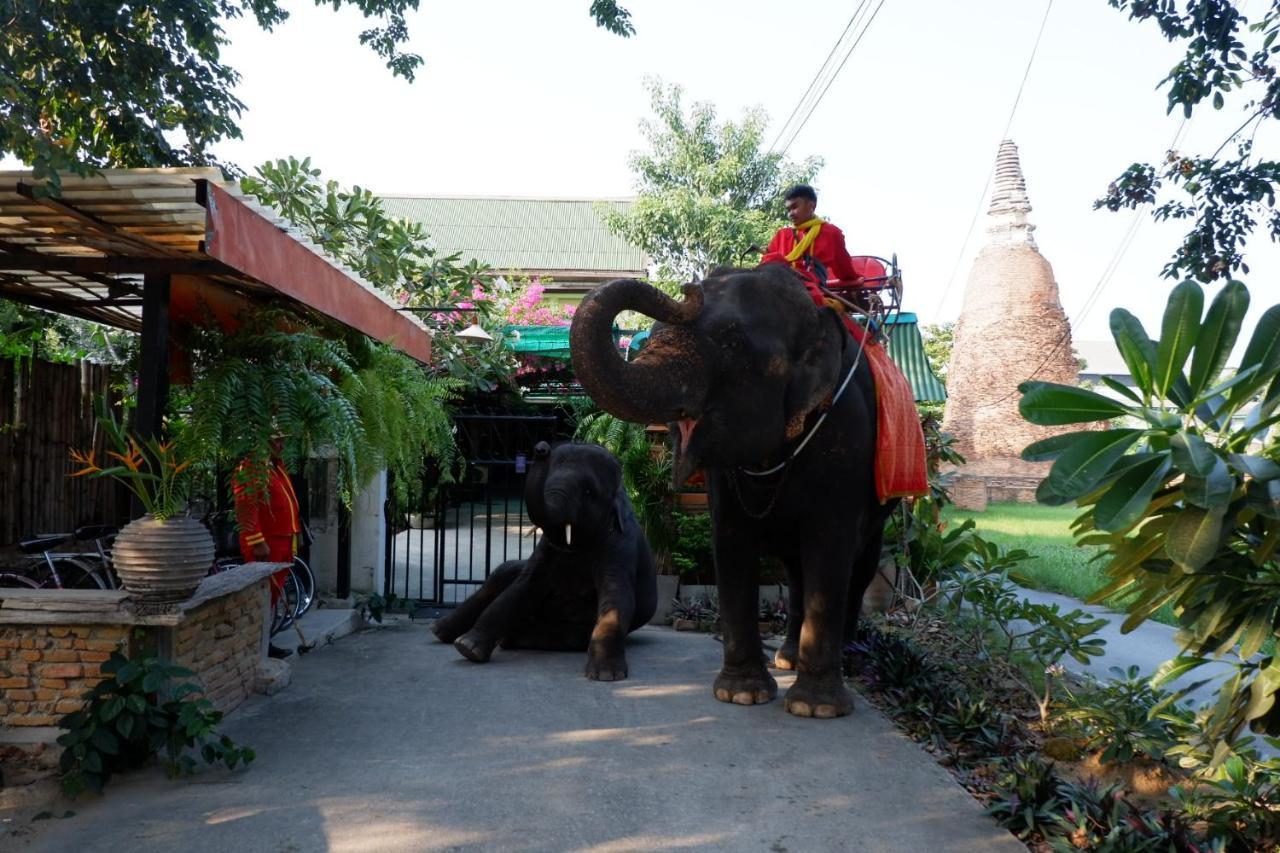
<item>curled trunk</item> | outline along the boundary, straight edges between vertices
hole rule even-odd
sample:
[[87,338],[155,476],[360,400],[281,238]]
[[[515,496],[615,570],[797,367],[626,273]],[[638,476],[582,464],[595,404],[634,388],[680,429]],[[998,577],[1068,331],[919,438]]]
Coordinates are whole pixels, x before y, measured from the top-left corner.
[[[598,406],[618,418],[634,422],[668,422],[691,416],[705,397],[707,384],[706,370],[696,337],[688,326],[701,312],[703,294],[699,284],[684,284],[684,301],[675,301],[649,284],[632,279],[610,281],[589,294],[576,311],[569,335],[575,376]],[[630,364],[624,360],[613,340],[612,327],[617,314],[627,310],[638,311],[667,325],[654,332],[646,349]]]

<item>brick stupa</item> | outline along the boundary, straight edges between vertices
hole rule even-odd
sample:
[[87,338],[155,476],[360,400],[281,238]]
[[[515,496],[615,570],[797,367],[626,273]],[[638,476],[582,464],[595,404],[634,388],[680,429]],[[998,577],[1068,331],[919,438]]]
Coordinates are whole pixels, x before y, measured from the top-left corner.
[[1039,252],[1028,217],[1031,208],[1015,144],[1006,139],[999,148],[987,224],[988,242],[976,258],[967,283],[962,311],[956,328],[948,378],[948,397],[942,429],[955,435],[956,447],[969,463],[958,470],[952,494],[961,508],[984,509],[988,501],[1033,501],[1036,486],[1047,470],[1049,464],[1024,462],[1019,458],[1021,450],[1031,442],[1080,427],[1041,427],[1028,423],[1019,415],[1017,386],[1028,378],[1073,385],[1078,383],[1078,366],[1074,356],[1070,330],[1050,263]]

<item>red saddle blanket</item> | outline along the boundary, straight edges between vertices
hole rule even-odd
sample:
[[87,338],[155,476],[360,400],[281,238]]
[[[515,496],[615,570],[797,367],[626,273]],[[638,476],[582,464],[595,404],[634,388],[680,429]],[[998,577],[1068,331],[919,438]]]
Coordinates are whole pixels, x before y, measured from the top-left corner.
[[[924,438],[910,383],[882,345],[876,341],[859,325],[846,315],[843,321],[863,348],[863,355],[871,369],[875,381],[877,418],[877,443],[875,476],[878,498],[882,504],[893,498],[922,496],[928,493],[928,486]],[[816,304],[825,305],[823,294],[816,284],[806,279],[805,285]]]

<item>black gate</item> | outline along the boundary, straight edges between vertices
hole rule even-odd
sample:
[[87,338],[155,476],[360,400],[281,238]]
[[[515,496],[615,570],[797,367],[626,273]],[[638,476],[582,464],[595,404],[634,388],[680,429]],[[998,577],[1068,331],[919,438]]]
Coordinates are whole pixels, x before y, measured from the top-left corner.
[[405,506],[398,505],[391,488],[387,506],[387,528],[384,576],[385,590],[398,598],[436,607],[452,607],[464,600],[505,560],[527,558],[537,541],[537,532],[528,518],[523,494],[527,466],[538,441],[554,441],[560,421],[556,416],[456,415],[456,441],[467,465],[457,483],[442,483],[438,470],[427,472],[418,499]]

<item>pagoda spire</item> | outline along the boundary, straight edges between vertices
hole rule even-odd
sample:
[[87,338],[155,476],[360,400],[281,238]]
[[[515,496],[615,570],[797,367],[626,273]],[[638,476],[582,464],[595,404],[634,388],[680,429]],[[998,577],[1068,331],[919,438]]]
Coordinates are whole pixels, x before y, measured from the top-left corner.
[[1017,146],[1013,141],[1005,139],[1000,145],[995,165],[994,186],[988,211],[990,219],[987,229],[991,244],[1025,244],[1037,249],[1033,233],[1035,226],[1030,223],[1028,215],[1032,210],[1020,164]]

